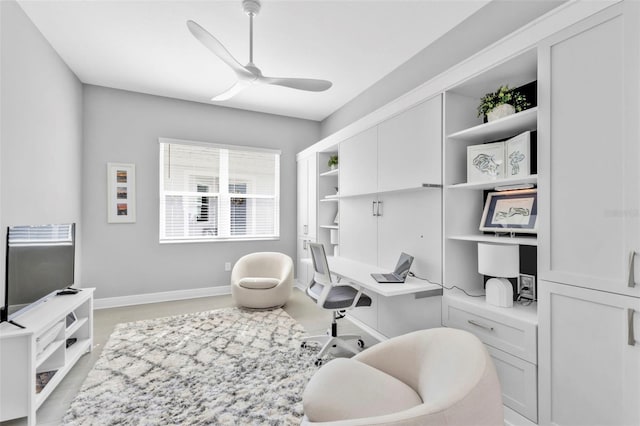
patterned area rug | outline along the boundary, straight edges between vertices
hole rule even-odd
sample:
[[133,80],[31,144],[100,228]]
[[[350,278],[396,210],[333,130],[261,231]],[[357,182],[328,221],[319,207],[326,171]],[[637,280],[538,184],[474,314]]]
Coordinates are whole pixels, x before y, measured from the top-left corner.
[[281,425],[299,424],[303,414],[301,398],[304,387],[317,368],[313,364],[317,348],[299,348],[304,329],[281,309],[258,311],[230,308],[219,310],[117,325],[103,351],[63,419],[65,425],[232,425],[258,424]]

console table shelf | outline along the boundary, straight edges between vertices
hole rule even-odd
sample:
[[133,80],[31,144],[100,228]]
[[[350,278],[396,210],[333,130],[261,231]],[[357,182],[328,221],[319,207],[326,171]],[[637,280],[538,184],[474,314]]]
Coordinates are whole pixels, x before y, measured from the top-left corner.
[[[0,323],[0,421],[26,417],[29,426],[36,425],[36,411],[55,389],[82,356],[93,349],[93,288],[86,288],[76,294],[52,296],[12,319],[25,328],[20,328],[8,322]],[[37,374],[56,371],[37,389]],[[71,345],[67,347],[67,339],[75,339]]]

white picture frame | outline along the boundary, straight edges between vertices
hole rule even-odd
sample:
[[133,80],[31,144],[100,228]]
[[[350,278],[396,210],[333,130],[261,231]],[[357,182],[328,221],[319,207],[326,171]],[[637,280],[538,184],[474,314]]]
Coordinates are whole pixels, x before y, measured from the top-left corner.
[[531,174],[530,164],[531,164],[531,131],[526,131],[506,141],[505,142],[505,168],[506,166],[505,178],[512,178],[525,177]]
[[499,192],[488,192],[481,220],[479,230],[483,232],[506,233],[518,233],[537,234],[537,189],[533,189]]
[[491,143],[478,145],[472,145],[467,147],[467,183],[491,181],[503,179],[505,175],[505,142],[495,142]]
[[109,162],[107,165],[107,181],[108,185],[107,196],[108,194],[107,207],[108,211],[107,217],[108,223],[136,223],[136,217],[135,164],[129,163],[115,163]]

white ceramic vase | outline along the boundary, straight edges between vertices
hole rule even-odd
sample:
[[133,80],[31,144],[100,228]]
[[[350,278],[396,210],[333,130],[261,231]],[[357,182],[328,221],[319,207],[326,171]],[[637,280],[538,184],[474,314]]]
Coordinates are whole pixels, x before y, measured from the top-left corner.
[[488,122],[490,122],[507,116],[515,113],[515,107],[509,104],[502,104],[487,112],[487,118]]

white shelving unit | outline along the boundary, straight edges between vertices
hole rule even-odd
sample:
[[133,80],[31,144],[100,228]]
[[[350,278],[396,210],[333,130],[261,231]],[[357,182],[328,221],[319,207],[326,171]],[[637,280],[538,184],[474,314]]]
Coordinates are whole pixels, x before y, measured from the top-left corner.
[[318,241],[324,245],[328,255],[339,254],[339,225],[336,221],[339,209],[339,179],[340,171],[338,167],[330,169],[328,165],[328,161],[331,156],[339,154],[336,147],[329,150],[318,154],[318,195],[319,199],[318,212]]
[[87,288],[74,295],[52,296],[14,319],[23,329],[7,322],[0,324],[0,421],[26,417],[30,426],[36,424],[36,412],[84,353],[91,352],[93,344],[93,288]]

